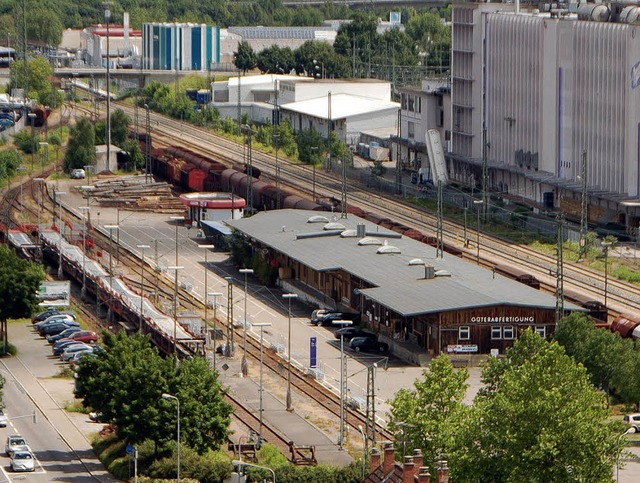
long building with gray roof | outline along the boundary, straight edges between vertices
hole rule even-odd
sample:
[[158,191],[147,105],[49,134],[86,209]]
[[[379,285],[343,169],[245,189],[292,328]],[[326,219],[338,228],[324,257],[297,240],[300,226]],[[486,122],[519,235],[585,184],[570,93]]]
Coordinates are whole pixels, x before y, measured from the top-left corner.
[[[278,270],[278,283],[287,288],[295,287],[308,295],[307,299],[322,306],[360,311],[364,321],[394,348],[414,344],[416,350],[431,354],[468,352],[481,354],[500,353],[510,346],[521,330],[530,327],[547,337],[555,327],[555,297],[448,254],[438,258],[435,248],[381,227],[354,215],[343,218],[339,215],[297,210],[280,210],[259,213],[252,217],[227,222],[230,226],[242,234],[264,264]],[[565,310],[582,310],[571,304],[565,304]]]

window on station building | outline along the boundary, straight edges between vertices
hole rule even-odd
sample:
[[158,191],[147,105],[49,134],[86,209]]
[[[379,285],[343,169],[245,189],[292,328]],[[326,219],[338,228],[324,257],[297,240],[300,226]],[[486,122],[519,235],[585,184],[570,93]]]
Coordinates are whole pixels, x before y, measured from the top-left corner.
[[515,336],[515,330],[513,326],[507,326],[503,327],[503,339],[508,340],[513,340]]
[[502,327],[498,326],[492,326],[491,329],[491,339],[494,340],[498,340],[502,339]]
[[460,326],[459,328],[459,332],[458,339],[461,340],[470,340],[470,327],[468,326]]
[[535,326],[534,328],[535,332],[541,336],[542,338],[546,338],[546,327],[544,326]]
[[412,140],[415,139],[415,123],[409,121],[407,124],[408,138],[408,139]]

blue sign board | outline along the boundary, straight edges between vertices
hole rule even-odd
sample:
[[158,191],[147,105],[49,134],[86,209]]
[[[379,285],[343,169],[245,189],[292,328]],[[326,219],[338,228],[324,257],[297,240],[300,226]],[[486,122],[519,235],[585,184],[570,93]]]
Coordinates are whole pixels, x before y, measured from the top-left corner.
[[317,366],[317,338],[315,337],[311,337],[310,340],[310,367],[312,368],[316,368]]

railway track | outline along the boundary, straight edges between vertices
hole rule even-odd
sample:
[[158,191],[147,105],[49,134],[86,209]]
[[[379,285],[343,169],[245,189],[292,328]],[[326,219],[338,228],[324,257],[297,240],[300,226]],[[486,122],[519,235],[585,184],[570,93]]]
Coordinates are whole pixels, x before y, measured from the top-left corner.
[[[317,405],[338,419],[340,412],[340,399],[338,395],[329,390],[319,382],[308,376],[294,365],[291,368],[291,383],[293,391],[307,399],[315,401]],[[36,183],[29,182],[31,197],[21,201],[17,195],[11,198],[7,212],[15,225],[15,214],[27,212],[34,218],[39,211],[33,207],[34,203],[41,211],[38,216],[43,220],[52,219],[59,215],[59,205],[54,205],[52,200],[46,197],[41,201]],[[170,300],[174,295],[174,285],[172,280],[163,276],[159,276],[151,265],[144,268],[143,284],[150,292],[159,291],[161,297]],[[134,254],[121,248],[118,256],[119,262],[126,271],[121,277],[133,287],[139,289],[143,272],[140,267],[140,259]],[[230,394],[227,400],[237,409],[236,416],[247,428],[257,434],[259,429],[259,418],[243,403],[234,399]],[[271,351],[263,351],[264,367],[274,375],[285,381],[287,374],[282,368],[286,365],[285,358]],[[267,422],[263,421],[262,432],[264,440],[274,444],[284,451],[289,451],[289,442],[277,429],[269,426]],[[203,313],[204,309],[203,302],[188,291],[178,290],[179,304],[181,308],[195,308]],[[101,318],[96,317],[94,308],[82,302],[76,292],[76,301],[86,319],[98,329],[106,327]],[[346,408],[345,421],[358,435],[359,427],[367,425],[365,415],[350,408]],[[247,337],[247,356],[257,366],[260,360],[260,341],[252,337]],[[88,227],[96,248],[108,252],[112,247],[109,237]],[[82,220],[74,210],[70,210],[63,204],[63,222],[72,225],[77,224]],[[383,426],[376,426],[376,433],[383,440],[390,440],[392,436]],[[233,328],[235,341],[241,340],[244,332],[238,328]],[[217,326],[226,329],[226,320],[216,319]]]
[[[242,145],[195,126],[187,126],[181,122],[153,113],[151,117],[153,127],[151,134],[154,141],[162,145],[179,144],[195,152],[229,164],[246,162]],[[568,260],[563,263],[564,289],[583,294],[604,303],[605,284],[607,291],[607,302],[611,317],[623,312],[640,312],[640,287],[608,276],[606,281],[603,273]],[[556,258],[542,253],[523,245],[519,245],[481,232],[479,237],[480,251],[480,264],[490,268],[499,264],[519,267],[539,279],[543,290],[554,293],[556,288]],[[392,199],[372,192],[350,180],[348,197],[349,203],[371,212],[384,216],[430,235],[435,235],[437,219],[435,215],[400,200]],[[309,166],[293,163],[284,158],[279,158],[282,182],[300,192],[311,193],[314,183],[317,197],[340,199],[341,181],[333,174],[318,169],[315,173],[315,184],[312,180],[312,170]],[[443,242],[460,250],[463,257],[471,261],[476,260],[476,248],[474,239],[469,247],[461,239],[462,225],[446,219],[443,223]],[[253,150],[252,163],[271,179],[275,179],[275,156]],[[134,108],[119,104],[130,115]]]

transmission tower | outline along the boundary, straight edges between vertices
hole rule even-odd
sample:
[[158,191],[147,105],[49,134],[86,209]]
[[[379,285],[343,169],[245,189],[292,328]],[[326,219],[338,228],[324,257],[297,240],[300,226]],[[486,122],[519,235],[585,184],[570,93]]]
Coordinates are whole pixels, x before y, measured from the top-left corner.
[[587,153],[585,149],[582,154],[581,173],[581,209],[580,232],[580,236],[578,260],[586,258],[588,248],[587,244],[588,226],[588,203],[587,180]]

